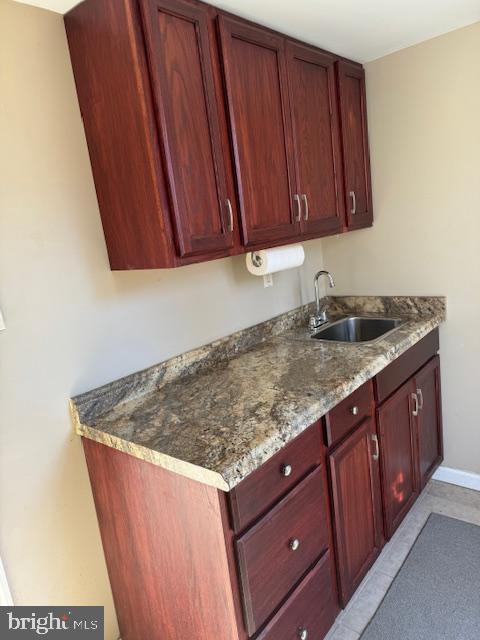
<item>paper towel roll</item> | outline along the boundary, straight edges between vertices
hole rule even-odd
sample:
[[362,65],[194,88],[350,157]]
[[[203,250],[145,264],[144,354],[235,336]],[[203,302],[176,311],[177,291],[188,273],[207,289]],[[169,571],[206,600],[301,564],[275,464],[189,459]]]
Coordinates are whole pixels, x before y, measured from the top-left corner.
[[258,276],[262,276],[289,269],[301,266],[304,262],[305,256],[304,250],[302,244],[294,244],[296,245],[283,246],[260,251],[247,253],[246,258],[246,263],[248,271],[252,274]]

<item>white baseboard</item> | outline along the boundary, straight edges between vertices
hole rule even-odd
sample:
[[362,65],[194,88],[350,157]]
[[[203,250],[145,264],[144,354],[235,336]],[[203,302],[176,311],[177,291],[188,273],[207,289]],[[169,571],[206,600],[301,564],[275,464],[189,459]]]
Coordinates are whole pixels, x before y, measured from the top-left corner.
[[433,479],[467,488],[480,491],[480,474],[460,470],[443,466],[440,466],[433,476]]

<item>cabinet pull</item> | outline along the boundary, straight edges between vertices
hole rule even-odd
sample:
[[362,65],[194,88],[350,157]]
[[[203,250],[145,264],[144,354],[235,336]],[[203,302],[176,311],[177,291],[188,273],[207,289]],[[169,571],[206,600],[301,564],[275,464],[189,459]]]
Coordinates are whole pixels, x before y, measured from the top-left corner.
[[372,434],[371,437],[372,440],[375,445],[375,452],[372,457],[373,457],[373,460],[377,461],[379,458],[379,446],[378,437],[376,434]]
[[309,210],[308,199],[306,194],[302,194],[302,196],[301,197],[304,203],[304,220],[307,221],[308,221],[309,215]]
[[297,212],[294,222],[300,222],[301,218],[301,204],[300,197],[298,194],[294,194],[293,198],[296,204]]
[[355,191],[350,191],[349,194],[352,200],[352,207],[350,211],[351,215],[355,215],[356,213],[356,196]]
[[297,551],[300,545],[300,543],[299,539],[295,538],[289,541],[289,548],[293,551]]
[[282,466],[281,471],[281,472],[284,477],[288,477],[291,475],[292,471],[292,467],[290,464],[286,464]]
[[418,394],[419,400],[419,406],[418,408],[420,411],[423,410],[424,404],[424,399],[422,389],[418,388],[417,389],[416,393]]
[[307,640],[308,636],[308,632],[307,629],[303,628],[302,628],[298,630],[298,636],[299,640]]
[[350,411],[353,416],[357,416],[359,413],[359,408],[358,406],[355,406],[351,407]]
[[225,202],[227,208],[228,218],[229,219],[228,230],[230,233],[233,232],[234,225],[233,218],[233,211],[231,202],[229,198],[227,198]]
[[419,410],[419,402],[418,397],[416,393],[412,393],[412,398],[414,402],[414,407],[412,411],[413,416],[418,416]]

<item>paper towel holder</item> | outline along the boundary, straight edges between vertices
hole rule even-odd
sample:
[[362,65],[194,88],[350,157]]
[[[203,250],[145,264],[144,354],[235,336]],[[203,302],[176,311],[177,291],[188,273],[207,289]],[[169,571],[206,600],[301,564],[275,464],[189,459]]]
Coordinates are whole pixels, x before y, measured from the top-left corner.
[[[261,267],[263,263],[263,260],[260,254],[256,252],[252,252],[251,258],[252,264],[256,267]],[[268,274],[263,276],[264,288],[267,288],[273,286],[273,274]]]
[[252,264],[256,267],[261,267],[263,263],[263,262],[262,258],[260,254],[256,252],[252,252],[251,258],[252,262]]

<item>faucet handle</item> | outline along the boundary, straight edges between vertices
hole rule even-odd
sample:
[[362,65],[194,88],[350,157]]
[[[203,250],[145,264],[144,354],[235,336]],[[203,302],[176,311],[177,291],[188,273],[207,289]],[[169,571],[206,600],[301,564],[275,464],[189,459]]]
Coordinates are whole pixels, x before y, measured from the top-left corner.
[[309,326],[311,330],[317,329],[319,327],[327,322],[326,312],[325,311],[320,314],[312,314],[309,319]]

